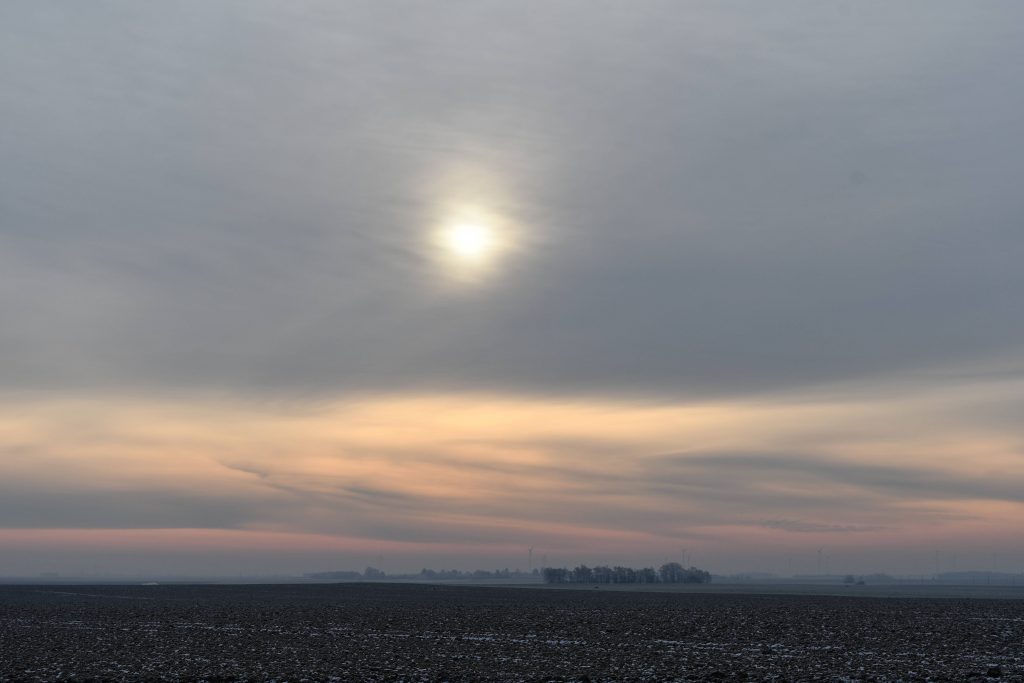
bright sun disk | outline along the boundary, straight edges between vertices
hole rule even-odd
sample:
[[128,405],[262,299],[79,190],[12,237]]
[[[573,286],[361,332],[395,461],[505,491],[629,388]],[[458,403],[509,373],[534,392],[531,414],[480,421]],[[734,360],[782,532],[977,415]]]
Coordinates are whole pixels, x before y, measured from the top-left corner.
[[451,253],[460,258],[467,261],[479,261],[486,257],[495,248],[495,238],[493,232],[486,226],[476,223],[463,223],[452,226],[444,233],[444,243]]

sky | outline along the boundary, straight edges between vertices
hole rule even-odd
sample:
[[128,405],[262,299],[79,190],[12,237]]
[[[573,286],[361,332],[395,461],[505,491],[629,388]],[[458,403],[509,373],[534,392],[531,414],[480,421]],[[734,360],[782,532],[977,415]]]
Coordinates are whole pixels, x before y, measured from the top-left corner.
[[0,14],[0,575],[272,575],[337,569],[522,568],[539,565],[687,563],[719,572],[922,574],[965,569],[1024,571],[1024,192],[1024,87],[1024,5],[1014,0],[802,1],[361,1],[184,0],[177,2],[6,0]]

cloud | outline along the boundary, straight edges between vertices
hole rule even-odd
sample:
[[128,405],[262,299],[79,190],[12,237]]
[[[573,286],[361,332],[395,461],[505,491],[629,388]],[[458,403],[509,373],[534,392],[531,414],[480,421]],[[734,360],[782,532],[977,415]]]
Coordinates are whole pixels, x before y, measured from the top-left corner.
[[759,525],[767,528],[799,533],[853,533],[879,531],[885,527],[877,526],[826,524],[796,520],[763,520]]
[[252,527],[254,520],[287,517],[287,506],[268,497],[249,496],[244,498],[195,493],[169,491],[155,485],[148,490],[132,491],[19,490],[8,485],[0,487],[0,514],[4,528],[38,529],[55,528],[80,529],[110,528],[143,529],[190,528],[199,529],[243,529]]
[[[0,157],[0,511],[8,523],[33,527],[273,529],[276,533],[466,548],[540,544],[596,553],[614,545],[656,555],[668,546],[796,542],[816,524],[845,543],[898,546],[901,538],[1005,538],[1019,517],[1024,324],[1020,177],[1024,174],[1024,93],[1016,85],[1024,47],[1007,27],[1024,21],[1024,5],[782,3],[769,9],[651,0],[640,9],[580,1],[530,6],[486,2],[395,12],[376,3],[183,2],[145,6],[120,0],[89,8],[13,0],[0,8]],[[455,278],[431,238],[447,222],[468,213],[491,220],[506,249],[474,278]]]
[[837,460],[826,456],[779,454],[740,454],[718,452],[667,457],[682,469],[679,478],[699,481],[706,485],[714,483],[732,495],[740,495],[744,484],[766,476],[789,479],[794,485],[812,488],[820,485],[855,489],[860,493],[893,500],[920,499],[936,500],[949,499],[982,499],[1024,502],[1021,486],[1024,482],[1011,475],[998,479],[987,476],[974,475],[970,472],[944,470],[932,466],[927,457],[917,459],[913,466],[884,466]]
[[[25,389],[169,390],[332,396],[367,392],[513,391],[528,394],[733,396],[910,370],[1022,349],[1024,324],[1017,312],[1024,241],[1017,227],[1022,151],[1016,131],[1024,100],[1013,80],[1022,49],[1002,28],[1022,18],[1014,5],[964,11],[953,3],[930,3],[928,23],[904,8],[856,9],[794,5],[767,12],[653,2],[646,11],[572,3],[520,11],[493,4],[393,15],[368,2],[337,8],[233,2],[218,10],[198,1],[143,8],[118,1],[90,10],[15,2],[5,8],[1,65],[5,171],[0,169],[0,315],[11,323],[0,330],[0,382]],[[512,226],[517,248],[480,287],[453,288],[430,252],[428,236],[451,205],[475,205]]]
[[833,545],[873,549],[911,538],[1000,538],[1017,524],[1023,484],[1006,468],[1000,477],[985,475],[1017,457],[1007,449],[1019,435],[1000,422],[979,431],[971,410],[978,397],[1021,395],[1020,381],[989,380],[985,387],[972,384],[938,395],[933,390],[893,392],[889,400],[867,400],[858,390],[841,397],[779,395],[772,400],[679,403],[469,394],[373,395],[317,404],[240,403],[215,396],[140,400],[110,395],[66,400],[7,398],[0,431],[12,447],[0,462],[0,511],[11,526],[29,528],[201,528],[334,537],[463,549],[483,557],[525,544],[571,552],[582,558],[627,551],[655,560],[663,550],[684,543],[690,550],[771,547],[773,536],[829,535]]

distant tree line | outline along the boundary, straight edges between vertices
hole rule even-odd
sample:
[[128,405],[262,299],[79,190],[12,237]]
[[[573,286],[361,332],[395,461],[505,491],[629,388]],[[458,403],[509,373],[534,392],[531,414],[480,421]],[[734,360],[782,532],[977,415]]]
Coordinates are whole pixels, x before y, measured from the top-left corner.
[[573,569],[548,567],[541,570],[541,574],[545,583],[554,584],[577,583],[610,584],[663,583],[684,583],[691,584],[711,582],[711,573],[694,567],[686,568],[675,562],[663,564],[657,571],[652,567],[637,569],[620,566],[611,567],[605,566],[589,567],[585,565],[578,566]]
[[388,574],[376,567],[367,567],[363,572],[339,570],[304,574],[308,578],[317,580],[336,581],[354,581],[367,580],[371,581],[394,580],[398,581],[421,580],[428,581],[451,580],[510,580],[519,579],[536,581],[539,573],[535,568],[532,572],[505,569],[464,571],[452,569],[443,570],[423,569],[418,573],[394,574]]
[[572,569],[547,567],[541,570],[534,569],[530,572],[505,569],[464,571],[452,569],[435,570],[424,568],[419,573],[389,574],[376,567],[367,567],[363,572],[351,571],[331,571],[305,574],[307,578],[323,581],[467,581],[510,580],[537,581],[539,577],[546,583],[555,584],[582,583],[603,584],[710,583],[712,578],[709,572],[693,567],[685,568],[675,561],[662,565],[658,570],[651,567],[637,569],[623,566],[591,566],[581,565]]
[[462,571],[458,570],[434,570],[425,568],[417,575],[407,575],[408,578],[416,578],[426,580],[476,580],[499,579],[523,579],[536,577],[538,573],[536,569],[532,573],[519,570],[499,569],[491,571],[487,570]]

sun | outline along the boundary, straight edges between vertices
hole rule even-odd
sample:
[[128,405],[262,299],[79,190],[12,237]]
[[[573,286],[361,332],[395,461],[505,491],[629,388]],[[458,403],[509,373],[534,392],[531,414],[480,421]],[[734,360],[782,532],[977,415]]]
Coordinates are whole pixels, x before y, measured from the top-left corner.
[[444,230],[441,236],[443,245],[450,255],[468,264],[485,262],[495,251],[497,244],[497,238],[494,230],[486,225],[474,222],[465,222],[452,225]]
[[507,217],[494,210],[477,206],[457,206],[444,212],[429,233],[429,248],[442,280],[461,286],[481,286],[498,278],[508,258],[513,257],[520,247],[518,227]]

